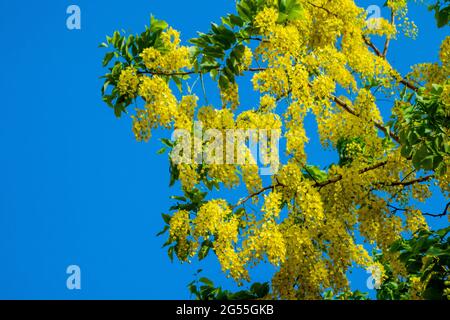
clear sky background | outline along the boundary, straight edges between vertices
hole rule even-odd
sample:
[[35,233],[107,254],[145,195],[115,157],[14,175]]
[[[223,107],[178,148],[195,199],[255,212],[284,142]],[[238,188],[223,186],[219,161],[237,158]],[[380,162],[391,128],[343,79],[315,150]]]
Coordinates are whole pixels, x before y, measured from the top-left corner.
[[[127,0],[74,0],[42,1],[0,1],[1,70],[0,75],[1,111],[0,130],[0,298],[31,299],[166,299],[189,298],[187,287],[198,267],[204,269],[203,274],[227,288],[235,288],[234,284],[223,276],[215,258],[208,258],[203,264],[194,263],[190,265],[170,262],[162,245],[164,238],[154,236],[164,226],[160,216],[171,204],[169,196],[179,191],[168,188],[168,165],[166,156],[157,156],[156,152],[161,146],[157,136],[169,136],[169,132],[158,132],[149,144],[135,142],[128,119],[117,120],[110,109],[101,101],[99,77],[106,71],[100,66],[104,51],[96,48],[106,35],[121,29],[131,32],[141,32],[151,13],[180,30],[184,40],[194,37],[197,31],[207,31],[211,21],[219,21],[219,17],[234,10],[234,0]],[[432,14],[421,7],[413,6],[410,14],[420,28],[419,39],[393,42],[389,59],[403,74],[411,64],[436,60],[440,43],[448,33],[448,29],[437,30]],[[82,289],[71,291],[66,288],[66,267],[73,264],[81,266]],[[66,9],[71,3],[81,7],[82,30],[66,29]],[[308,147],[311,161],[325,165],[335,160],[328,157],[312,142]],[[365,286],[367,274],[360,270],[351,275],[352,287],[367,291]],[[426,206],[428,211],[441,212],[444,199],[437,194]],[[268,280],[270,269],[264,267],[254,272],[254,281]],[[359,1],[361,6],[380,5],[384,1]],[[243,92],[242,101],[253,101],[252,91]],[[384,114],[389,115],[388,103]],[[442,221],[431,224],[437,227]]]

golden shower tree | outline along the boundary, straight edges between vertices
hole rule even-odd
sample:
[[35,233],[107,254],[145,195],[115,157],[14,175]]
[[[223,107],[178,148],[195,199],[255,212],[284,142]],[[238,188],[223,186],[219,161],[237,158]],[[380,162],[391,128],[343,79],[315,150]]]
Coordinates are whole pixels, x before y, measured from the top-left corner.
[[[390,43],[401,33],[414,37],[417,27],[408,19],[406,0],[387,0],[390,18],[370,17],[352,0],[237,0],[236,13],[224,16],[219,24],[212,24],[211,30],[183,45],[179,32],[154,17],[141,35],[127,35],[117,32],[100,46],[114,49],[105,55],[104,66],[109,66],[102,92],[104,100],[118,116],[131,115],[133,133],[138,141],[149,141],[154,128],[181,129],[192,133],[192,152],[187,155],[189,160],[177,164],[169,154],[171,185],[180,180],[184,195],[173,197],[177,202],[164,217],[168,239],[166,243],[170,256],[185,262],[215,253],[224,272],[240,284],[250,280],[249,269],[264,261],[271,263],[277,269],[271,281],[270,297],[286,299],[314,299],[323,297],[325,292],[344,293],[349,291],[347,273],[354,266],[369,268],[382,281],[384,277],[384,265],[389,264],[395,274],[402,274],[404,267],[389,247],[404,235],[427,229],[426,214],[413,205],[413,200],[424,202],[434,190],[449,198],[449,147],[450,85],[448,79],[450,68],[450,37],[444,40],[439,54],[440,62],[414,65],[409,74],[400,74],[388,60]],[[244,161],[220,163],[194,160],[208,148],[208,141],[198,143],[195,132],[199,120],[204,130],[213,129],[221,133],[246,130],[261,132],[279,131],[287,144],[280,153],[283,160],[270,179],[262,177],[258,166],[248,149],[233,150],[232,161],[242,153]],[[308,161],[305,147],[312,133],[305,132],[304,119],[309,113],[315,117],[322,148],[337,151],[340,160],[323,170]],[[204,82],[216,81],[222,102],[220,106],[200,105],[198,96],[205,96]],[[239,90],[248,90],[245,85],[253,88],[260,101],[258,105],[250,106],[239,100]],[[381,117],[379,100],[392,99],[391,119],[387,122]],[[231,202],[226,191],[242,184],[247,190],[240,200]],[[163,139],[167,149],[174,149],[180,141]],[[277,143],[269,138],[269,151],[277,152]],[[371,248],[383,253],[382,261],[374,258]]]

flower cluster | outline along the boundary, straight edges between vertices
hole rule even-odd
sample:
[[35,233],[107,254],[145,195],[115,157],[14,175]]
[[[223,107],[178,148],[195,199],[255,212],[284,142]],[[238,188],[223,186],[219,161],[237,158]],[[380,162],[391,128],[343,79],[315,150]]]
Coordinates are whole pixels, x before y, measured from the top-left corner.
[[140,56],[141,56],[146,67],[153,72],[169,74],[172,72],[176,72],[184,68],[190,69],[192,66],[190,59],[189,47],[184,46],[180,46],[180,36],[179,32],[171,28],[163,32],[162,35],[163,49],[161,50],[152,47],[144,49]]
[[126,96],[132,98],[136,97],[140,81],[139,78],[137,74],[137,70],[132,67],[127,67],[126,69],[122,71],[119,77],[119,81],[117,85],[117,88],[122,96]]

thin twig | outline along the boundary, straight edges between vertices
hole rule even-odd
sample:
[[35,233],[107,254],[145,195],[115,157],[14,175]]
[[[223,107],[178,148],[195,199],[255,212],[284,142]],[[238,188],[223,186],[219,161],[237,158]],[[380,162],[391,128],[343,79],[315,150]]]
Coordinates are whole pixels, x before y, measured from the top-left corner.
[[[383,53],[366,37],[363,36],[363,39],[366,44],[371,48],[373,49],[376,55],[386,60],[387,60]],[[418,91],[419,89],[418,87],[404,78],[398,81],[410,89],[414,91]]]
[[[450,202],[448,202],[445,207],[442,213],[438,214],[430,213],[422,213],[422,215],[427,216],[434,217],[438,217],[438,218],[446,216],[448,214],[448,210],[450,207]],[[405,208],[400,208],[390,204],[387,205],[387,206],[392,209],[392,213],[394,213],[394,214],[398,211],[406,212],[411,211],[411,209]]]
[[[200,75],[205,74],[209,72],[203,71],[193,71],[195,70],[190,71],[170,72],[148,70],[144,71],[139,71],[138,74],[147,74],[161,76],[183,76],[187,75],[198,74]],[[266,68],[248,68],[243,71],[253,72],[257,72],[266,70]],[[217,70],[220,72],[222,69],[220,67],[216,67],[211,70]]]
[[[322,188],[330,184],[338,182],[343,179],[343,176],[342,175],[338,175],[334,177],[327,180],[323,182],[317,183],[313,186],[316,187]],[[359,174],[363,174],[368,172],[379,168],[384,166],[389,162],[385,161],[382,161],[373,165],[362,169],[358,171]]]
[[[400,141],[399,137],[385,127],[380,123],[376,121],[372,120],[373,124],[386,135],[389,136],[398,143],[400,143]],[[358,117],[358,116],[355,110],[353,110],[350,106],[340,99],[338,97],[332,96],[332,100],[346,111],[352,114],[353,115]]]
[[448,213],[448,211],[450,207],[450,202],[448,202],[445,207],[443,212],[440,214],[423,213],[423,215],[434,217],[440,217],[438,218],[446,216]]
[[306,172],[308,175],[309,176],[313,179],[316,184],[319,183],[316,179],[310,172],[306,166],[303,167],[303,168]]
[[383,55],[379,49],[370,41],[367,37],[363,36],[363,39],[367,46],[368,45],[371,49],[372,47],[373,51],[377,54],[376,55],[381,57]]
[[412,185],[418,183],[424,182],[429,180],[433,178],[434,176],[434,174],[430,174],[432,175],[429,175],[419,178],[408,181],[402,181],[387,183],[379,182],[381,183],[376,183],[377,185],[388,186],[402,186],[404,187]]
[[266,191],[275,189],[277,187],[283,186],[282,184],[278,182],[277,184],[268,186],[263,188],[258,191],[251,194],[237,202],[232,208],[234,208],[238,207],[242,205],[251,199],[258,196]]
[[328,9],[322,6],[320,6],[308,1],[307,3],[313,7],[317,9],[319,9],[323,10],[330,15],[333,15],[334,17],[339,18],[339,17],[336,13],[332,12]]
[[[382,55],[385,59],[387,56],[387,54],[391,39],[388,35],[385,42],[384,49]],[[393,26],[395,23],[395,15],[394,10],[391,9],[391,21],[390,21]]]

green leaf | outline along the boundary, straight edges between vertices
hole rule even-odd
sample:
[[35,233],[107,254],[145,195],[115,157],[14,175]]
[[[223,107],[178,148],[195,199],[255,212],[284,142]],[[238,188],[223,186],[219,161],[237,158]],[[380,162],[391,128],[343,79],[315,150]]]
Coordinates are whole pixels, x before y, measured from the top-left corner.
[[430,300],[442,300],[443,298],[443,296],[442,289],[434,286],[427,286],[427,287],[423,293],[422,295],[425,299]]
[[234,214],[239,217],[245,214],[246,211],[244,207],[240,207],[242,208],[237,209],[235,213]]
[[176,76],[172,76],[171,79],[173,80],[176,85],[176,86],[180,92],[184,91],[182,89],[182,79],[180,77]]
[[186,197],[182,196],[172,196],[169,198],[176,200],[185,202],[187,201]]
[[121,106],[116,104],[114,107],[114,113],[117,118],[120,118],[122,114],[123,110]]
[[110,52],[108,53],[104,56],[103,63],[103,67],[106,67],[112,59],[114,56],[114,52]]
[[229,17],[230,22],[234,25],[240,27],[242,27],[244,24],[244,22],[242,18],[233,14],[230,14]]
[[153,15],[150,18],[150,32],[154,32],[153,33],[165,30],[168,26],[167,22],[166,22],[162,20],[155,19]]
[[266,296],[269,292],[270,291],[270,287],[268,283],[266,282],[264,283],[255,283],[251,286],[250,291],[254,293],[255,293],[256,297],[258,298],[262,298]]
[[201,245],[198,255],[198,257],[200,261],[207,257],[207,255],[208,255],[212,245],[211,241],[207,240],[205,240]]
[[205,277],[201,277],[199,280],[199,282],[201,282],[207,285],[208,286],[212,287],[214,286],[213,282],[209,279]]
[[166,138],[161,138],[160,141],[167,146],[171,148],[173,147],[173,142],[170,140]]
[[441,28],[449,24],[450,7],[448,7],[444,9],[439,11],[436,11],[435,17],[437,22],[438,27]]
[[294,20],[301,18],[303,15],[303,9],[299,1],[295,0],[279,0],[279,12],[280,10],[279,22],[284,22],[287,20],[291,21]]
[[108,81],[107,79],[104,83],[104,85],[103,85],[101,90],[102,94],[103,95],[104,95],[110,83],[109,79]]
[[157,151],[157,155],[158,153],[160,155],[165,153],[167,149],[168,148],[164,147],[162,148]]
[[229,80],[228,79],[225,75],[221,75],[219,78],[219,87],[223,90],[228,88],[230,84]]
[[162,216],[163,219],[166,224],[170,224],[171,216],[168,214],[163,213]]
[[175,183],[179,178],[179,170],[176,164],[175,166],[171,160],[169,168],[170,178],[169,186],[173,186]]
[[437,257],[446,255],[450,255],[450,251],[447,249],[448,250],[444,250],[440,248],[433,246],[431,247],[430,247],[426,253],[427,255]]
[[436,234],[441,238],[444,238],[449,232],[450,234],[450,226],[445,228],[444,228],[437,231],[436,230]]
[[413,159],[412,158],[413,163],[416,168],[420,168],[422,165],[422,160],[428,156],[428,149],[426,144],[424,143],[422,143],[418,149],[414,152]]
[[167,224],[163,229],[163,230],[157,233],[156,236],[160,236],[166,232],[168,229],[169,231],[169,227]]
[[254,14],[250,8],[249,7],[246,1],[240,1],[237,5],[237,11],[239,15],[239,16],[243,21],[248,22],[252,21]]
[[173,262],[174,258],[175,247],[173,246],[171,247],[169,247],[168,251],[168,255],[171,262]]

